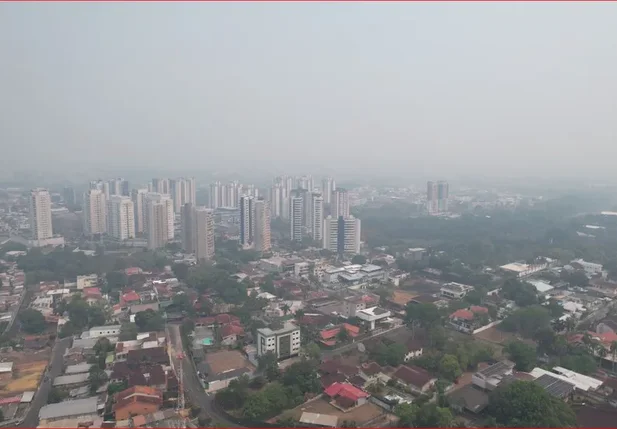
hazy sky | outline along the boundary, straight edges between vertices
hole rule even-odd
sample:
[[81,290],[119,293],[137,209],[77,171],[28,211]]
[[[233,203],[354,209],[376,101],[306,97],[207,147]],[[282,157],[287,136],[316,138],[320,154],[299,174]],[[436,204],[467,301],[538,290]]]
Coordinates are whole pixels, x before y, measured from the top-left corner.
[[6,168],[108,164],[118,166],[225,169],[256,165],[261,169],[304,173],[324,168],[345,171],[405,172],[447,177],[453,174],[617,175],[617,3],[479,3],[177,3],[0,3],[0,166]]

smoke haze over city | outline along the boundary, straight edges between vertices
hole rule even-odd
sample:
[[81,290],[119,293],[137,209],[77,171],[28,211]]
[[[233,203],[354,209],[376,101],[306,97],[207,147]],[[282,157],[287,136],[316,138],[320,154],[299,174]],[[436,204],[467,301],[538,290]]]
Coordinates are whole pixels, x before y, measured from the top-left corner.
[[0,139],[3,170],[56,170],[109,166],[120,168],[171,168],[215,171],[320,172],[448,176],[454,174],[613,177],[613,160],[617,153],[617,90],[616,29],[617,7],[614,3],[574,4],[515,3],[439,4],[225,4],[221,3],[151,4],[17,4],[0,4]]

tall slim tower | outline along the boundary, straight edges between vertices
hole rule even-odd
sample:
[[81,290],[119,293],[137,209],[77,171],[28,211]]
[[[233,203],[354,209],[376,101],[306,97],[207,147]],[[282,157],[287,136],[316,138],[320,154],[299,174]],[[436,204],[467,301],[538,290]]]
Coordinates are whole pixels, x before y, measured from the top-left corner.
[[190,203],[194,205],[196,201],[195,178],[179,178],[170,181],[171,195],[174,205],[174,209],[175,213],[180,213],[184,204]]
[[135,230],[134,207],[132,200],[129,197],[117,195],[113,195],[107,203],[107,230],[109,235],[119,240],[127,240],[135,237]]
[[439,181],[437,184],[437,200],[438,210],[440,213],[444,213],[448,211],[449,187],[448,182],[444,181]]
[[107,200],[104,191],[97,189],[89,189],[84,195],[83,213],[84,217],[84,234],[91,236],[99,234],[103,234],[107,232],[107,207],[106,202]]
[[181,214],[182,236],[182,242],[183,250],[187,253],[195,253],[194,232],[194,207],[191,203],[187,203],[182,207]]
[[172,240],[174,237],[174,215],[173,202],[170,196],[168,195],[157,193],[146,193],[146,221],[144,226],[147,233],[150,234],[152,229],[150,223],[150,210],[149,205],[153,203],[159,203],[164,205],[166,211],[165,220],[167,224],[165,228],[165,232],[167,235],[167,240]]
[[29,200],[30,204],[29,214],[30,227],[33,240],[45,240],[53,237],[52,219],[51,212],[51,198],[48,190],[41,188],[36,188],[31,191]]
[[214,217],[214,210],[202,207],[193,208],[193,213],[192,217],[194,221],[192,231],[193,236],[192,241],[195,249],[195,253],[197,261],[206,261],[212,259],[215,253],[215,239],[214,230],[215,226]]
[[439,212],[438,203],[438,184],[432,181],[427,181],[427,210],[429,214],[435,214]]
[[73,187],[68,186],[64,188],[63,197],[65,205],[75,206],[76,202],[76,196],[75,191]]
[[312,193],[312,197],[311,208],[312,211],[311,216],[311,233],[313,240],[322,241],[323,239],[323,233],[324,205],[324,200],[320,193]]
[[222,206],[221,183],[218,181],[210,185],[210,193],[209,197],[210,199],[209,204],[210,208],[214,209],[218,208]]
[[335,218],[343,217],[345,218],[350,216],[350,211],[349,198],[348,191],[343,188],[337,188],[334,192],[332,205],[331,210],[332,216]]
[[255,203],[255,249],[261,252],[267,252],[271,250],[270,209],[269,203],[262,199],[258,199]]
[[131,192],[131,197],[133,204],[134,210],[135,232],[141,234],[146,232],[146,216],[147,212],[146,207],[146,197],[148,193],[148,189],[133,189]]
[[152,250],[164,247],[169,240],[169,225],[168,220],[169,212],[168,205],[163,201],[149,200],[147,208],[148,228],[148,248]]
[[281,217],[282,214],[281,205],[283,197],[283,190],[282,185],[278,184],[271,186],[269,199],[271,216],[276,218],[277,217]]
[[171,187],[170,180],[167,178],[155,178],[153,179],[152,180],[152,188],[153,192],[154,192],[166,195],[170,195],[171,193]]
[[331,204],[332,200],[332,196],[335,189],[335,183],[334,179],[330,177],[327,177],[322,180],[322,192],[325,204]]
[[254,218],[254,198],[250,196],[245,195],[240,198],[240,244],[245,248],[252,247],[254,238],[255,219]]
[[130,195],[129,190],[129,184],[127,180],[123,178],[117,178],[109,181],[108,183],[110,196],[113,195],[128,196]]
[[303,214],[304,215],[303,203],[303,199],[301,196],[293,195],[290,199],[290,207],[289,211],[290,221],[290,235],[292,241],[301,242],[302,240]]

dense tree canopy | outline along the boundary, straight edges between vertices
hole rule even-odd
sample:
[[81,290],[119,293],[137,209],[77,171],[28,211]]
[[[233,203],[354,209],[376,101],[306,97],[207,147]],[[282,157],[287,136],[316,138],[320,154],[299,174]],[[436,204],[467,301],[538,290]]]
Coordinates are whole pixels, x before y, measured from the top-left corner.
[[146,310],[137,313],[135,317],[135,323],[140,331],[144,332],[153,331],[161,331],[164,327],[164,320],[161,314],[151,309]]
[[535,366],[537,358],[535,347],[529,345],[520,341],[513,341],[508,344],[504,350],[508,354],[510,358],[516,365],[516,370],[527,372],[532,370]]
[[528,307],[522,308],[515,311],[505,319],[503,321],[498,328],[511,332],[516,332],[528,338],[532,338],[538,330],[549,327],[552,319],[549,310],[542,306],[536,305]]
[[22,329],[26,332],[31,334],[35,334],[43,332],[46,328],[46,323],[45,318],[41,312],[37,310],[28,308],[24,310],[19,313],[19,320]]
[[501,389],[497,389],[491,395],[488,409],[488,413],[494,417],[497,423],[506,427],[540,427],[549,428],[572,427],[576,426],[576,417],[573,411],[567,403],[550,395],[540,386],[533,382],[517,381]]

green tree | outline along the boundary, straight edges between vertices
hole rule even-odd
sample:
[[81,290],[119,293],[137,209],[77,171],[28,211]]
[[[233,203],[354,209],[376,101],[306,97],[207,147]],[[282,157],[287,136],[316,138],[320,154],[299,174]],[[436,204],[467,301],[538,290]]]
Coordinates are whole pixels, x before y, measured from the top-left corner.
[[258,370],[265,375],[268,380],[273,381],[280,377],[280,372],[276,355],[272,352],[269,352],[259,357],[258,358]]
[[102,386],[108,381],[108,377],[104,370],[103,370],[98,366],[96,365],[90,368],[88,380],[90,385],[90,392],[93,394]]
[[61,402],[68,397],[68,393],[55,387],[52,387],[47,398],[47,404],[50,404],[57,403]]
[[411,302],[406,305],[406,322],[412,324],[416,323],[420,326],[426,328],[437,325],[441,325],[441,315],[438,308],[433,304],[428,303],[426,304],[416,304]]
[[351,260],[352,265],[353,264],[357,264],[362,265],[366,264],[366,260],[367,261],[365,256],[360,254],[355,254]]
[[578,270],[571,273],[567,276],[567,281],[571,284],[569,285],[580,287],[587,287],[589,284],[589,279],[584,271],[580,270]]
[[310,342],[302,348],[302,355],[308,359],[319,359],[321,355],[321,350],[319,346],[315,343],[314,342]]
[[137,313],[135,317],[135,323],[140,331],[144,332],[153,331],[159,331],[163,329],[164,325],[164,320],[160,313],[156,312],[152,309],[148,309]]
[[505,348],[505,350],[508,354],[510,358],[516,365],[516,370],[527,372],[532,370],[535,366],[537,358],[535,348],[527,344],[520,341],[511,341]]
[[106,281],[107,293],[115,290],[121,290],[125,288],[128,284],[128,278],[124,271],[111,271],[106,274]]
[[94,351],[96,355],[102,355],[106,356],[108,352],[114,351],[114,347],[108,338],[104,337],[98,339],[93,348],[93,352]]
[[126,322],[128,323],[122,323],[119,336],[119,341],[127,341],[136,340],[138,332],[138,329],[135,323]]
[[177,307],[181,311],[185,312],[188,314],[194,314],[194,308],[192,304],[191,300],[187,294],[183,293],[178,293],[173,296],[172,300],[172,304]]
[[42,333],[46,328],[46,323],[45,318],[41,312],[37,310],[28,308],[24,310],[19,313],[19,320],[22,329],[26,332],[31,334],[35,334]]
[[174,263],[172,266],[172,270],[174,274],[179,281],[185,281],[188,279],[189,273],[189,267],[187,264],[181,263]]
[[488,414],[494,417],[498,425],[509,427],[535,427],[554,428],[573,427],[577,426],[575,414],[568,404],[550,395],[540,386],[534,382],[516,381],[502,388],[495,390],[489,398]]
[[549,310],[548,310],[542,306],[536,305],[528,307],[522,308],[515,311],[505,319],[499,326],[500,329],[512,332],[517,332],[528,338],[532,338],[538,330],[549,327],[552,319]]
[[458,360],[456,356],[449,354],[445,354],[442,358],[439,363],[439,372],[446,380],[455,381],[462,373]]

